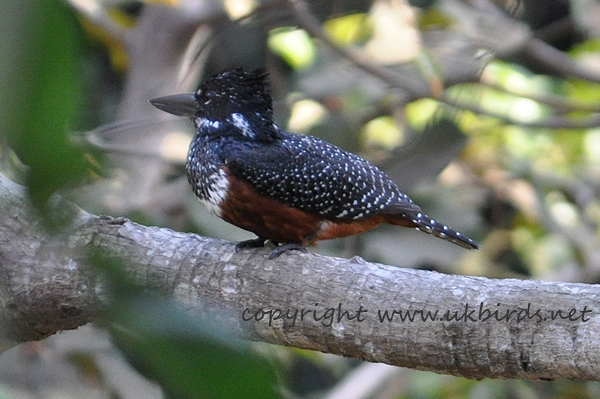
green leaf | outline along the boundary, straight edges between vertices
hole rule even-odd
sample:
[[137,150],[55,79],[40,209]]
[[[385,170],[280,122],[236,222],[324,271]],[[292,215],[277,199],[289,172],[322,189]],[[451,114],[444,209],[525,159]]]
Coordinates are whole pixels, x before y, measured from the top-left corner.
[[168,397],[181,399],[220,398],[277,398],[274,388],[274,376],[267,363],[249,350],[249,346],[246,342],[224,339],[189,319],[185,320],[184,315],[177,307],[163,300],[146,298],[126,306],[120,317],[109,325],[109,329],[117,346],[124,352],[132,365],[145,376],[158,382],[165,391]]
[[82,156],[69,141],[67,134],[68,124],[80,104],[81,96],[78,64],[81,35],[75,17],[64,3],[54,0],[23,0],[19,1],[9,1],[3,4],[0,20],[4,32],[1,46],[0,71],[3,77],[0,87],[3,94],[0,104],[0,134],[6,135],[8,143],[23,163],[28,166],[26,182],[34,204],[42,210],[51,194],[83,173],[86,165]]

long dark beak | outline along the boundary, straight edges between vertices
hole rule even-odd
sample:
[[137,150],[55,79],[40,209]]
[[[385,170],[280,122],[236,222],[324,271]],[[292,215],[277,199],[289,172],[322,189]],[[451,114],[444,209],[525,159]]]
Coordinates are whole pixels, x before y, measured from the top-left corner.
[[193,93],[183,93],[185,94],[180,94],[161,97],[156,98],[149,101],[151,104],[161,110],[177,116],[194,117],[199,107],[199,106]]

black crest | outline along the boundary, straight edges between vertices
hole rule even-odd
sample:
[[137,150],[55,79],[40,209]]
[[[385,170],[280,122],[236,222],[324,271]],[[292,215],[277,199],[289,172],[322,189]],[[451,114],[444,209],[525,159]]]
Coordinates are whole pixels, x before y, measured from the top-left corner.
[[245,115],[250,112],[260,112],[264,118],[272,119],[272,100],[268,80],[268,74],[262,69],[246,72],[241,68],[237,68],[210,77],[200,86],[195,95],[199,105],[198,116],[206,117],[212,120],[224,120],[232,114],[237,113]]

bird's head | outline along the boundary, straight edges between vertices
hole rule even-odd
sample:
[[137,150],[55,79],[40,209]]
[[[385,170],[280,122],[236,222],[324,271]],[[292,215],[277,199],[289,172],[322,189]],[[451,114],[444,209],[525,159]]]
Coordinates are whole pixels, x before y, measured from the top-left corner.
[[164,111],[175,115],[188,117],[192,119],[198,129],[198,135],[233,136],[242,139],[261,141],[270,141],[279,136],[278,128],[273,119],[272,100],[266,74],[262,69],[246,72],[241,67],[212,76],[202,83],[196,92],[161,97],[150,100],[151,104]]

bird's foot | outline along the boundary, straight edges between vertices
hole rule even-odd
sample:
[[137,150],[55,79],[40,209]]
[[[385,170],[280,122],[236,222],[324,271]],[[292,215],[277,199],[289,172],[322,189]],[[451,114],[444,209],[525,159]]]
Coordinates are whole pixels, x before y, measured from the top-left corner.
[[236,244],[236,251],[247,248],[255,248],[264,247],[266,239],[260,237],[256,237],[258,238],[242,241]]
[[302,243],[288,243],[277,246],[272,252],[271,252],[268,259],[270,260],[276,258],[282,254],[282,253],[287,251],[290,250],[299,250],[307,252],[306,251],[306,245]]
[[[306,251],[306,245],[302,243],[288,243],[280,245],[274,240],[270,240],[276,247],[273,249],[268,258],[270,260],[276,258],[286,251],[291,250],[299,250]],[[268,240],[260,237],[257,238],[243,241],[237,243],[236,247],[236,251],[243,249],[264,247]]]

